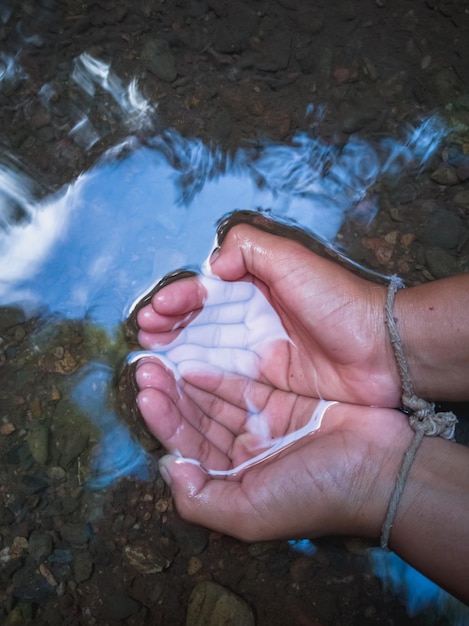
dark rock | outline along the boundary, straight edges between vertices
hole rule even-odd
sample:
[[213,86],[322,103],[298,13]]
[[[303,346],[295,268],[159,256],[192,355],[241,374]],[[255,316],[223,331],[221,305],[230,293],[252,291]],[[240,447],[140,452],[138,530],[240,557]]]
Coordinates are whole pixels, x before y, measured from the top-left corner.
[[456,247],[464,232],[464,228],[460,218],[452,212],[443,209],[439,209],[430,217],[420,233],[420,240],[425,246],[442,248],[448,250]]
[[0,333],[2,334],[11,327],[24,322],[25,318],[23,311],[17,308],[13,307],[0,307]]
[[125,594],[112,594],[105,598],[103,608],[101,613],[104,617],[116,620],[124,620],[138,612],[142,604]]
[[289,32],[285,31],[272,31],[266,36],[261,48],[260,55],[255,58],[255,67],[262,71],[269,71],[273,72],[286,69],[289,63],[291,46],[291,36]]
[[432,180],[438,184],[446,186],[454,185],[458,184],[459,180],[455,168],[448,165],[440,165],[431,175]]
[[215,33],[213,46],[216,51],[223,53],[238,53],[243,51],[248,45],[249,39],[254,32],[259,22],[259,17],[255,11],[247,4],[240,2],[229,3],[228,14],[225,19],[220,20]]
[[43,600],[56,594],[56,586],[50,584],[44,576],[40,572],[36,566],[26,565],[16,572],[12,578],[12,594],[16,597],[25,600],[35,602]]
[[432,275],[436,278],[443,278],[458,274],[458,264],[455,258],[448,253],[447,251],[436,247],[428,248],[425,252],[425,257],[427,266]]
[[93,561],[91,556],[88,551],[82,551],[75,554],[73,560],[73,570],[75,581],[79,583],[83,582],[89,579],[92,573],[93,569]]
[[61,529],[61,535],[63,539],[73,546],[80,546],[86,544],[90,539],[92,534],[91,529],[89,525],[84,523],[70,523],[64,525]]
[[169,48],[169,44],[165,39],[159,38],[155,38],[146,41],[143,47],[141,55],[142,60],[147,70],[161,80],[171,83],[175,80],[177,76],[176,61]]
[[54,563],[67,564],[71,563],[73,559],[73,555],[71,550],[67,549],[55,549],[50,555],[48,559],[48,563]]
[[40,561],[51,554],[53,549],[53,541],[51,536],[48,532],[33,531],[28,539],[29,547],[29,553],[32,558],[36,561]]

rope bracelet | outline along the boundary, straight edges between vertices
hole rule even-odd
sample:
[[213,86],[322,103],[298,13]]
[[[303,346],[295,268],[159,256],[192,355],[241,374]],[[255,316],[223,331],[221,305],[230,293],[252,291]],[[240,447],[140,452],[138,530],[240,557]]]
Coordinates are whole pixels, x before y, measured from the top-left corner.
[[440,436],[449,440],[454,440],[455,427],[457,422],[456,416],[451,412],[435,412],[435,405],[415,395],[413,388],[403,347],[397,327],[397,321],[393,314],[394,301],[397,290],[405,286],[403,282],[396,274],[390,277],[385,306],[385,320],[399,371],[402,387],[402,407],[409,413],[409,423],[414,433],[412,441],[405,453],[400,469],[397,475],[384,522],[382,528],[380,542],[381,548],[388,549],[388,541],[402,493],[412,464],[424,436]]

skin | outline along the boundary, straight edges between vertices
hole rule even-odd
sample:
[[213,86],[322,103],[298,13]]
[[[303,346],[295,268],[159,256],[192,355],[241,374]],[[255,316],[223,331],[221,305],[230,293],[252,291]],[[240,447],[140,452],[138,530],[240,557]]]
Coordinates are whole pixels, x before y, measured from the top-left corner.
[[[241,224],[229,231],[220,250],[211,259],[211,271],[226,281],[250,281],[260,289],[279,316],[292,342],[278,341],[273,349],[260,351],[258,375],[233,374],[210,366],[185,367],[182,377],[176,381],[173,370],[157,359],[144,359],[137,364],[138,406],[150,430],[169,450],[197,460],[201,465],[186,462],[172,453],[162,459],[160,472],[171,487],[178,511],[186,519],[248,541],[339,534],[379,537],[397,472],[413,435],[405,416],[394,408],[400,403],[400,381],[384,321],[385,288],[359,278],[333,262],[319,257],[299,244]],[[390,546],[408,562],[468,603],[469,553],[469,449],[441,439],[425,438],[412,465],[392,529]],[[464,317],[469,303],[469,278],[465,276],[399,291],[394,307],[416,392],[430,399],[467,399],[469,329]],[[138,313],[139,341],[143,347],[166,346],[177,339],[180,329],[200,315],[208,295],[205,286],[196,278],[186,278],[164,288]],[[256,453],[256,438],[246,431],[250,413],[243,398],[246,388],[268,423],[272,436],[282,436],[306,425],[320,397],[341,401],[328,409],[320,429],[267,462],[248,469],[234,480],[211,479],[202,468],[230,469]]]

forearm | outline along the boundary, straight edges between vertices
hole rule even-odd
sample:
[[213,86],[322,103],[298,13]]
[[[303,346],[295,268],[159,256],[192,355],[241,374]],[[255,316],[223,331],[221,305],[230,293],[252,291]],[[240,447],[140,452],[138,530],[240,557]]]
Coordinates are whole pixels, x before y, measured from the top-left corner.
[[430,438],[426,437],[419,448],[404,489],[390,536],[390,547],[417,569],[466,603],[469,603],[469,448],[438,438]]
[[394,311],[405,352],[415,393],[429,401],[440,400],[463,401],[469,398],[469,274],[449,278],[402,290],[396,296]]

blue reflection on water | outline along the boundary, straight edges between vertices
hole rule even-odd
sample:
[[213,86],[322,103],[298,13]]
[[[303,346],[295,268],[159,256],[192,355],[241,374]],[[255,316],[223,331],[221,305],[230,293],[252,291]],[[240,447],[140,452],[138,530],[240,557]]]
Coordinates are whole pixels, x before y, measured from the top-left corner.
[[126,427],[117,418],[112,408],[111,385],[114,373],[111,368],[99,363],[90,363],[80,372],[72,393],[72,399],[102,433],[100,440],[94,451],[91,466],[91,475],[87,484],[91,489],[102,489],[122,477],[128,477],[144,480],[154,479],[157,474],[157,461],[153,456],[147,453],[131,435]]
[[379,548],[369,549],[369,554],[374,572],[382,581],[385,587],[405,601],[409,615],[414,616],[428,609],[435,611],[441,618],[445,618],[445,623],[455,626],[466,626],[469,622],[469,608],[457,600],[404,561],[394,553],[385,551]]
[[[233,158],[211,150],[200,141],[188,140],[169,130],[141,145],[134,137],[108,154],[106,159],[58,193],[36,202],[24,182],[0,167],[0,305],[16,304],[28,311],[44,310],[75,319],[86,318],[106,331],[110,341],[136,300],[165,274],[177,268],[201,266],[214,241],[216,223],[227,214],[238,209],[265,212],[280,221],[299,226],[333,248],[337,246],[336,237],[345,219],[353,215],[364,199],[381,176],[401,174],[409,164],[421,166],[433,155],[445,130],[433,118],[410,132],[402,141],[386,139],[375,147],[353,136],[345,147],[328,146],[305,134],[298,135],[289,145],[266,145],[260,148],[240,150]],[[103,488],[124,475],[150,479],[157,468],[118,420],[108,400],[112,371],[104,365],[94,364],[81,372],[72,397],[103,434],[94,455],[90,487]],[[416,584],[410,584],[402,567],[391,564],[396,576],[387,576],[390,585],[400,580],[399,592],[407,593],[410,611],[418,610],[420,594],[415,595]],[[28,218],[18,222],[8,220],[7,210],[12,201]],[[366,220],[372,221],[378,204],[368,200]],[[294,548],[314,552],[313,544],[294,543]],[[422,596],[430,602],[440,602],[426,589]],[[377,574],[384,577],[383,562],[376,561]]]
[[[338,247],[334,240],[345,219],[351,216],[371,187],[397,164],[403,166],[413,160],[421,163],[435,151],[444,131],[436,120],[425,122],[418,135],[425,146],[424,154],[419,154],[415,140],[383,141],[381,146],[373,147],[363,140],[352,138],[344,147],[329,146],[304,134],[298,135],[290,145],[269,145],[257,150],[241,150],[231,159],[195,140],[187,140],[171,130],[142,145],[132,138],[119,150],[111,151],[106,159],[60,192],[36,203],[23,189],[17,190],[18,182],[3,171],[3,186],[10,182],[10,194],[16,203],[22,201],[28,221],[9,225],[0,236],[0,251],[3,261],[0,271],[0,304],[18,303],[24,307],[45,307],[68,318],[87,318],[106,329],[110,335],[121,322],[132,303],[160,277],[178,267],[200,266],[212,245],[217,221],[228,213],[238,209],[267,212],[277,220],[297,225],[332,247]],[[368,222],[374,217],[376,203],[368,202]]]

